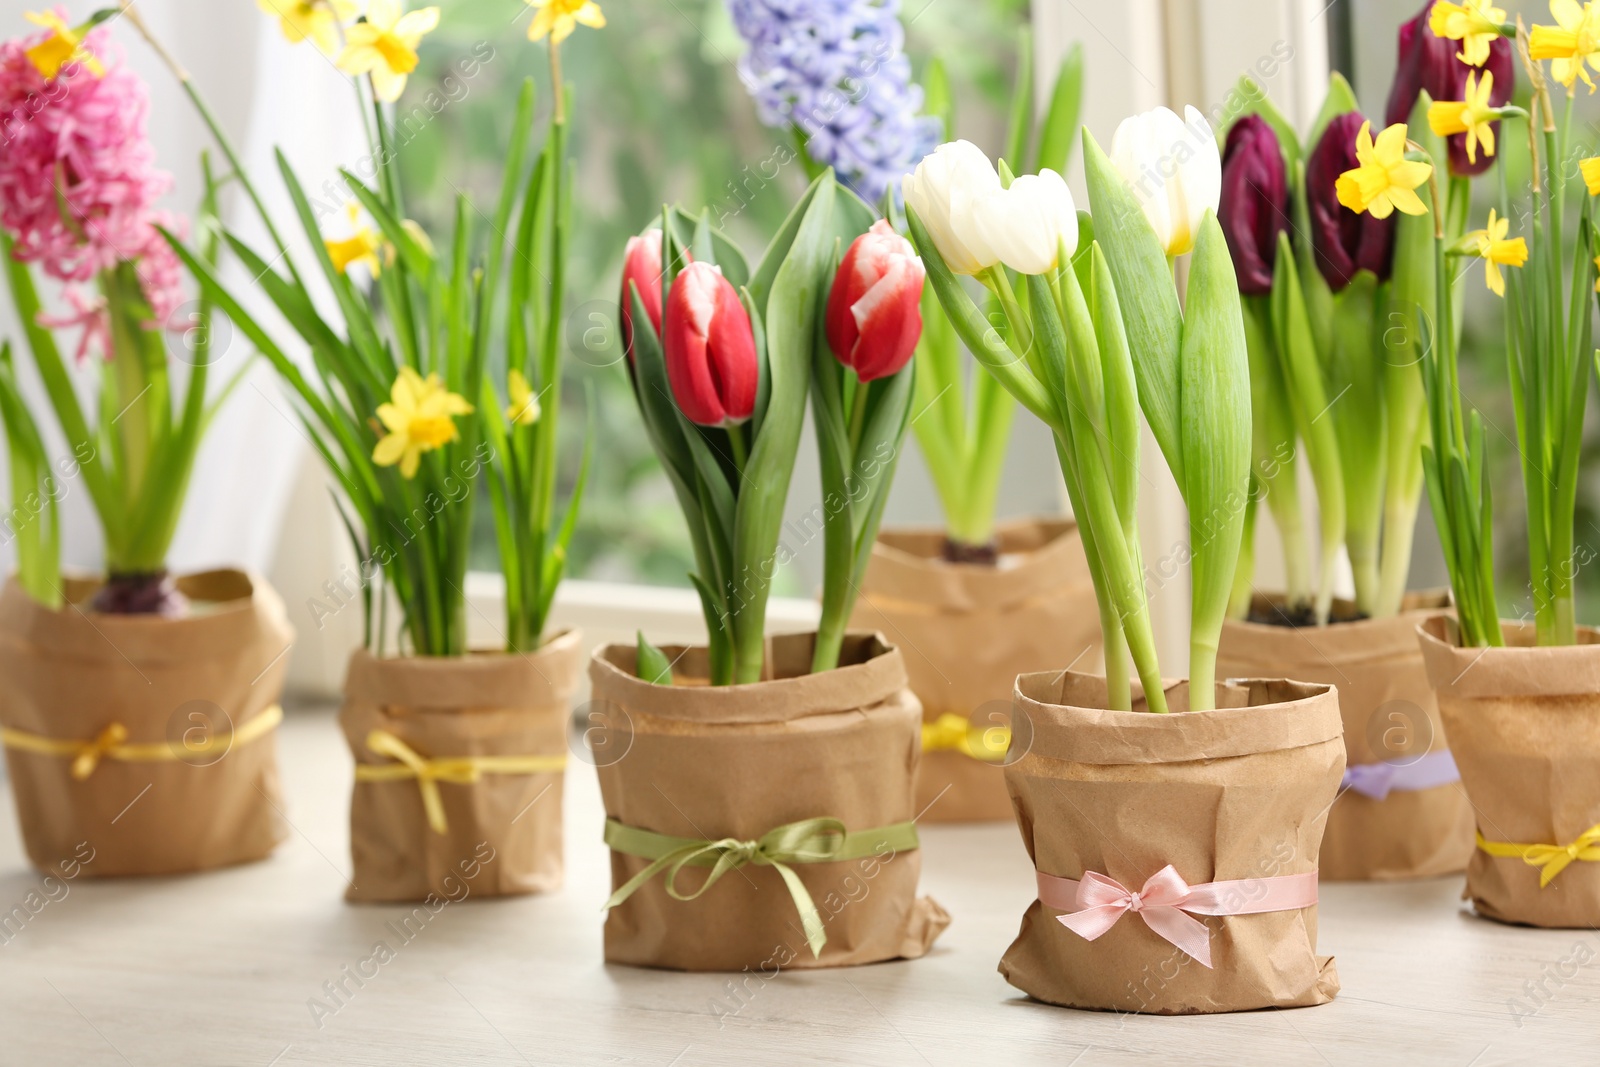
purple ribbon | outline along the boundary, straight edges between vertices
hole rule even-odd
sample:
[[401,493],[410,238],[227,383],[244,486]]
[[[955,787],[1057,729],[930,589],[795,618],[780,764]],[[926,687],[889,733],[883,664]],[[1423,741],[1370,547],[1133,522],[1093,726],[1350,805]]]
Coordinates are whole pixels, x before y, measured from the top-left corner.
[[1384,800],[1391,791],[1419,791],[1449,784],[1459,781],[1459,772],[1449,750],[1437,750],[1411,762],[1385,762],[1348,766],[1344,775],[1343,786],[1375,800]]

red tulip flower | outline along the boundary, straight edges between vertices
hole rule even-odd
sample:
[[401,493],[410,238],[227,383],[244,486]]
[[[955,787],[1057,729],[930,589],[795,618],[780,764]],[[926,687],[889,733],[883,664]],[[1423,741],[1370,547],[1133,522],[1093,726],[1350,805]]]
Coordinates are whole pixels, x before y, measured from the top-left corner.
[[1332,119],[1306,162],[1305,186],[1313,249],[1318,269],[1335,293],[1346,287],[1360,269],[1371,271],[1382,281],[1390,276],[1395,216],[1380,220],[1365,212],[1355,213],[1339,202],[1335,186],[1341,174],[1356,167],[1356,138],[1365,120],[1359,112],[1349,112]]
[[1222,160],[1222,188],[1218,217],[1234,264],[1240,292],[1249,295],[1263,295],[1271,292],[1279,235],[1289,228],[1289,200],[1286,168],[1280,144],[1273,128],[1257,115],[1247,115],[1238,120],[1229,132]]
[[[1398,65],[1386,109],[1385,124],[1406,123],[1421,91],[1426,90],[1434,101],[1458,101],[1463,99],[1468,74],[1493,73],[1493,88],[1489,98],[1490,106],[1501,107],[1510,101],[1515,83],[1512,44],[1508,39],[1496,37],[1489,45],[1488,56],[1480,69],[1461,60],[1462,42],[1436,36],[1428,22],[1435,0],[1426,0],[1420,13],[1400,27],[1398,35]],[[1449,172],[1462,177],[1484,173],[1494,160],[1485,152],[1477,152],[1475,161],[1468,158],[1465,133],[1448,136]],[[1492,125],[1498,135],[1499,120]]]
[[843,364],[853,369],[863,382],[891,376],[900,371],[912,357],[922,331],[920,303],[926,272],[909,241],[897,234],[885,220],[877,220],[868,232],[857,237],[845,254],[834,279],[826,309],[825,332],[834,356]]
[[725,427],[746,421],[753,413],[759,380],[758,358],[750,319],[735,290],[715,265],[697,262],[689,264],[677,275],[668,297],[663,332],[666,372],[678,407],[689,420],[699,425]]
[[[632,358],[632,303],[629,291],[630,281],[636,286],[653,328],[659,336],[661,328],[662,312],[661,297],[663,268],[662,261],[662,231],[658,228],[651,228],[642,235],[629,238],[626,248],[623,269],[619,319],[624,351]],[[682,252],[686,261],[691,259],[686,247]]]

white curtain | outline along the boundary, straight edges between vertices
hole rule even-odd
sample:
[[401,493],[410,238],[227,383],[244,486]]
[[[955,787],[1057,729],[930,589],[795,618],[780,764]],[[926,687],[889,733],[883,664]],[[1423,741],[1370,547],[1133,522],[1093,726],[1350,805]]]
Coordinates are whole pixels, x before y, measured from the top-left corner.
[[[150,28],[192,77],[235,144],[300,262],[309,266],[303,241],[296,247],[294,217],[273,158],[273,146],[282,146],[308,188],[319,189],[361,153],[360,123],[347,79],[310,44],[291,48],[272,21],[248,0],[200,3],[195,0],[143,0],[138,6]],[[286,507],[308,445],[269,366],[260,359],[220,413],[202,447],[168,565],[181,572],[220,564],[266,571],[276,557]],[[149,83],[151,100],[150,134],[162,166],[175,175],[176,185],[165,206],[189,215],[200,195],[199,152],[209,148],[218,173],[227,168],[178,83],[131,26],[119,21],[111,28],[129,63]],[[98,524],[82,487],[68,486],[64,502],[65,564],[91,570],[102,562]],[[235,188],[227,193],[223,207],[229,223],[252,246],[264,251],[269,245],[252,209]],[[296,357],[305,355],[249,285],[251,279],[235,263],[228,279]],[[211,370],[211,382],[221,385],[254,354],[249,342],[235,329]],[[31,359],[21,350],[16,355],[39,423],[64,455],[50,408],[30,371]],[[18,348],[22,338],[9,299],[0,300],[0,333]],[[0,34],[15,35],[30,29],[18,16],[19,8],[11,4],[0,18]],[[79,20],[104,3],[71,2],[70,19]],[[94,368],[80,371],[80,392],[92,396]],[[11,508],[6,468],[0,463],[0,501]],[[0,568],[14,565],[8,546],[0,543]]]

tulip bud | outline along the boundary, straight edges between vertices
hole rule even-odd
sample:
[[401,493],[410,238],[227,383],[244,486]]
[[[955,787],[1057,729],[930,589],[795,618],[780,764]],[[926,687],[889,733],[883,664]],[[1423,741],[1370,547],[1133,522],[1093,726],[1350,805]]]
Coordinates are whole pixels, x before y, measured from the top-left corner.
[[1305,183],[1313,249],[1318,269],[1334,292],[1342,290],[1362,268],[1372,272],[1382,281],[1389,277],[1395,218],[1391,216],[1380,220],[1367,213],[1353,212],[1339,202],[1335,186],[1341,174],[1358,166],[1355,142],[1365,120],[1359,112],[1348,112],[1331,120],[1307,161]]
[[[619,320],[625,354],[632,358],[632,303],[629,291],[630,280],[636,286],[653,328],[659,336],[662,316],[661,296],[663,268],[662,263],[663,234],[659,228],[651,228],[642,235],[630,237],[627,243],[623,268]],[[682,252],[686,261],[691,258],[686,247]]]
[[957,236],[982,259],[997,261],[1024,275],[1039,275],[1056,268],[1063,243],[1069,256],[1077,250],[1078,224],[1075,204],[1067,184],[1058,173],[1047,169],[1036,175],[1017,176],[1008,189],[996,188],[972,200],[970,210],[957,215],[955,222]]
[[994,265],[999,260],[985,249],[973,249],[959,235],[957,221],[971,211],[975,200],[1001,187],[999,175],[986,155],[970,142],[962,140],[941,145],[921,161],[912,173],[904,178],[902,188],[906,203],[916,214],[928,232],[941,256],[955,273],[974,275]]
[[890,376],[900,371],[911,358],[922,332],[920,301],[924,283],[924,269],[910,242],[896,233],[885,220],[877,220],[868,232],[856,238],[843,257],[833,282],[826,309],[826,335],[834,356],[843,364],[852,368],[863,382]]
[[[1398,35],[1398,63],[1386,110],[1385,125],[1407,122],[1421,92],[1426,91],[1434,102],[1463,100],[1467,75],[1487,71],[1493,73],[1493,86],[1489,99],[1491,106],[1500,107],[1509,102],[1513,93],[1515,74],[1511,41],[1498,37],[1490,43],[1488,58],[1481,69],[1471,66],[1460,59],[1461,42],[1438,37],[1429,26],[1429,17],[1435,0],[1426,0],[1420,13],[1400,27]],[[1448,137],[1449,169],[1453,175],[1471,176],[1483,173],[1493,164],[1493,158],[1486,153],[1479,152],[1475,161],[1468,159],[1465,133]],[[1492,125],[1497,136],[1500,125],[1498,121]]]
[[667,302],[663,331],[665,364],[670,386],[679,408],[690,421],[703,426],[728,426],[746,421],[753,413],[759,379],[758,359],[750,319],[734,288],[714,265],[699,262],[687,265],[675,278]]
[[1233,261],[1240,291],[1253,296],[1271,292],[1279,234],[1288,229],[1290,211],[1285,163],[1278,138],[1270,125],[1257,115],[1246,115],[1236,122],[1229,133],[1222,161],[1222,193],[1218,216]]
[[1192,251],[1205,211],[1218,209],[1221,189],[1220,155],[1212,128],[1196,107],[1188,106],[1183,120],[1164,106],[1123,120],[1113,137],[1110,157],[1137,200],[1169,258]]

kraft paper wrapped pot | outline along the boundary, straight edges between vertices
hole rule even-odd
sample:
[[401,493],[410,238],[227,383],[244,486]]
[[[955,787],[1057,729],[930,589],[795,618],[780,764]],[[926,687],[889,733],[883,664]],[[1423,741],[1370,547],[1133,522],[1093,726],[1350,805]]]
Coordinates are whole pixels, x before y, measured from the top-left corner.
[[[1472,811],[1451,764],[1446,738],[1415,635],[1417,624],[1449,607],[1448,592],[1408,594],[1400,614],[1391,618],[1356,620],[1354,605],[1336,601],[1333,616],[1336,621],[1326,627],[1291,627],[1231,620],[1224,627],[1218,656],[1217,677],[1279,677],[1336,686],[1343,720],[1348,770],[1344,787],[1330,812],[1321,850],[1322,880],[1385,880],[1432,877],[1464,870],[1474,849]],[[1257,596],[1252,607],[1254,617],[1270,617],[1283,605],[1280,597]]]
[[69,605],[57,612],[38,605],[13,581],[0,594],[0,717],[22,833],[30,860],[41,869],[93,854],[80,868],[89,876],[164,875],[209,869],[264,858],[286,836],[275,751],[275,726],[281,720],[280,696],[294,635],[279,597],[264,581],[233,569],[180,577],[177,588],[191,603],[184,618],[108,615],[85,610],[99,582],[68,579],[64,591]]
[[[1077,670],[1097,670],[1101,643],[1098,607],[1076,524],[1069,520],[1033,519],[1001,523],[997,528],[999,564],[948,563],[941,558],[946,534],[942,529],[888,529],[879,533],[851,622],[854,629],[882,632],[901,649],[911,687],[923,705],[927,744],[917,776],[917,799],[922,822],[1009,820],[1012,814],[998,758],[1006,751],[1002,733],[987,733],[1009,721],[1012,687],[1018,674],[1047,669],[1069,659]],[[949,716],[971,721],[969,729],[940,729],[933,725],[958,726]]]
[[1581,626],[1576,646],[1536,647],[1533,625],[1502,621],[1505,648],[1462,648],[1453,618],[1436,617],[1418,627],[1423,654],[1467,794],[1476,813],[1479,844],[1468,867],[1466,893],[1480,915],[1507,922],[1546,927],[1594,928],[1600,925],[1600,679],[1600,631]]
[[[709,687],[705,648],[663,648],[676,667],[672,687],[638,680],[635,647],[614,644],[598,651],[590,665],[594,701],[615,729],[627,732],[599,771],[612,853],[613,888],[621,892],[653,865],[629,835],[666,845],[679,840],[700,845],[706,866],[656,870],[606,913],[605,958],[612,962],[695,971],[841,966],[923,956],[950,919],[933,900],[916,896],[921,857],[915,842],[913,778],[920,751],[920,705],[907,687],[901,654],[878,635],[851,634],[845,640],[840,669],[810,676],[813,633],[771,638],[767,659],[773,680],[743,686]],[[833,842],[847,842],[846,859],[817,856],[825,841],[813,836],[799,850],[810,858],[778,857],[812,904],[826,942],[814,956],[796,896],[783,870],[759,859],[734,867],[709,884],[711,857],[750,853],[776,830],[831,819]]]
[[420,900],[429,897],[496,896],[556,890],[563,879],[562,811],[570,700],[579,680],[582,658],[580,633],[560,632],[531,654],[477,653],[462,657],[377,658],[360,649],[350,659],[340,723],[357,765],[350,817],[353,872],[346,899],[359,902]]
[[[1177,879],[1202,891],[1213,882],[1225,906],[1164,918],[1193,929],[1210,967],[1155,932],[1163,917],[1147,897],[1143,912],[1127,911],[1093,941],[1067,927],[1058,918],[1083,909],[1068,898],[1032,902],[998,969],[1007,981],[1036,999],[1069,1007],[1167,1014],[1207,1013],[1324,1004],[1339,991],[1333,959],[1316,955],[1315,873],[1322,830],[1345,765],[1337,696],[1330,686],[1274,680],[1219,684],[1216,711],[1189,713],[1187,683],[1168,684],[1169,715],[1146,713],[1137,693],[1134,712],[1107,711],[1104,678],[1060,671],[1021,676],[1017,681],[1013,748],[1005,774],[1025,844],[1039,874],[1041,896],[1061,895],[1060,880],[1089,883],[1101,875],[1136,892],[1170,866]],[[1286,887],[1297,906],[1268,910]]]

